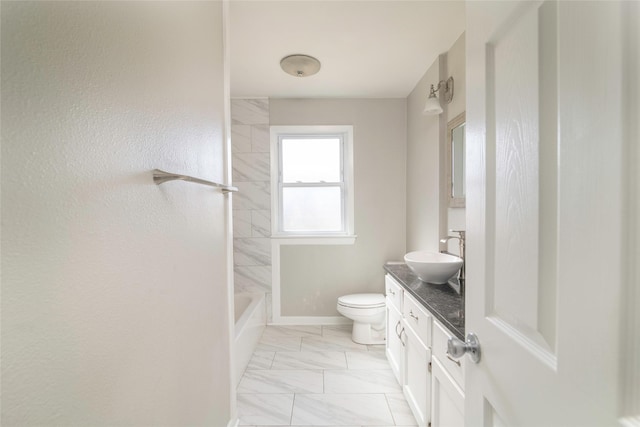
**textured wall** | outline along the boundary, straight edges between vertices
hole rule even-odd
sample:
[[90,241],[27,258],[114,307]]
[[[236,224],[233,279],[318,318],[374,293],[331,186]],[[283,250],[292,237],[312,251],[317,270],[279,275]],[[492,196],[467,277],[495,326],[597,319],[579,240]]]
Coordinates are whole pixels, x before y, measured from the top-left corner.
[[222,15],[220,2],[2,2],[2,36],[2,426],[61,426],[226,425],[229,418],[229,330],[226,276],[225,197],[215,190],[182,182],[153,185],[150,169],[159,168],[215,180],[224,179],[224,121]]
[[281,307],[283,316],[338,316],[336,309],[337,298],[342,295],[361,292],[384,292],[384,273],[382,267],[386,261],[402,259],[405,249],[405,213],[406,105],[404,99],[270,99],[270,125],[354,125],[355,233],[358,237],[354,245],[334,246],[281,246]]
[[266,293],[267,317],[271,320],[271,243],[270,154],[269,119],[269,99],[235,99],[231,101],[233,183],[241,189],[234,197],[233,209],[234,253],[234,293],[253,292]]

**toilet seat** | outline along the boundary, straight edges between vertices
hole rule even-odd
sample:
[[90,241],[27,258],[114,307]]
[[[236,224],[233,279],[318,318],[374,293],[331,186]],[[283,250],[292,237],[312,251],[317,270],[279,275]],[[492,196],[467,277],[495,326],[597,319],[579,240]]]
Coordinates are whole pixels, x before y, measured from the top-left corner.
[[354,294],[342,296],[338,298],[338,305],[345,307],[354,308],[378,308],[386,306],[384,295],[371,293],[367,293],[365,294]]

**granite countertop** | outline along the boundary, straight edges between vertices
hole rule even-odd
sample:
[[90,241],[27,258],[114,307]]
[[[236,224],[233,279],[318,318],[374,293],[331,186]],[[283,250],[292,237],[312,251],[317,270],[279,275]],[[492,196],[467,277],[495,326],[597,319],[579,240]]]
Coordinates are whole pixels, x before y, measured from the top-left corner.
[[420,303],[429,311],[453,334],[460,339],[464,341],[465,332],[464,329],[464,319],[460,319],[459,313],[463,306],[463,302],[461,297],[452,287],[447,284],[440,285],[427,283],[420,280],[406,264],[402,263],[388,263],[384,265],[384,270],[389,274]]

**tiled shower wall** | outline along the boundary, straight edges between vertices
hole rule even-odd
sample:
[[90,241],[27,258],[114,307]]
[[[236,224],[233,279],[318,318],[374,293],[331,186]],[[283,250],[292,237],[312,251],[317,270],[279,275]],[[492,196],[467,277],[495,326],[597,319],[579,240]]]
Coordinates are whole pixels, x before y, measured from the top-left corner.
[[231,129],[233,181],[240,191],[233,196],[234,250],[234,267],[235,293],[254,292],[264,292],[266,296],[268,322],[272,319],[271,300],[271,264],[270,163],[269,112],[269,99],[236,99],[231,101],[231,112],[232,124]]

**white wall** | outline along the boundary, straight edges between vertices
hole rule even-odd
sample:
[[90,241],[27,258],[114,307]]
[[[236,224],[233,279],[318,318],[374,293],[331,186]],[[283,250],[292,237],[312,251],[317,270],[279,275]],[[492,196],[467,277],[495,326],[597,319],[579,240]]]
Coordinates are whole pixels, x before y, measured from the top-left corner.
[[403,99],[270,99],[270,125],[354,125],[355,232],[358,237],[354,245],[336,246],[282,246],[280,255],[281,293],[282,316],[337,316],[336,303],[339,296],[351,293],[366,292],[383,293],[384,279],[383,263],[392,260],[401,260],[405,250],[405,211],[406,105]]
[[[465,41],[464,32],[449,50],[440,56],[424,74],[407,99],[407,251],[419,250],[440,251],[439,240],[447,234],[449,229],[465,229],[465,208],[448,208],[448,199],[446,195],[446,183],[445,146],[447,123],[466,110]],[[432,83],[435,87],[440,80],[447,80],[449,76],[454,78],[454,97],[450,104],[441,103],[444,111],[441,115],[429,116],[421,115]],[[458,253],[458,240],[451,240],[449,247],[450,252]]]
[[407,169],[406,174],[407,196],[407,226],[406,230],[407,252],[415,250],[423,250],[438,251],[440,211],[440,116],[436,115],[429,116],[421,115],[432,84],[437,85],[439,77],[440,58],[431,65],[407,99]]
[[2,425],[7,426],[58,426],[226,425],[230,415],[229,316],[226,277],[225,197],[215,190],[183,182],[154,185],[150,170],[159,168],[214,180],[225,179],[222,2],[2,2]]

